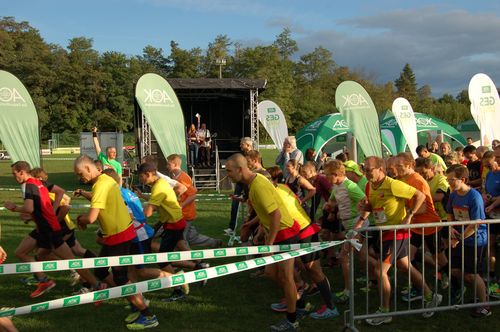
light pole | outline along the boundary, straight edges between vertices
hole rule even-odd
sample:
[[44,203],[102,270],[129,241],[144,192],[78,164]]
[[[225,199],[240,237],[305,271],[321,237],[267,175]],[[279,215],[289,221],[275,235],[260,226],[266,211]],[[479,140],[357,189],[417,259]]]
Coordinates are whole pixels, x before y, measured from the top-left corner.
[[216,58],[216,64],[219,65],[219,79],[222,79],[222,66],[225,66],[226,64],[226,59],[221,57],[220,58]]

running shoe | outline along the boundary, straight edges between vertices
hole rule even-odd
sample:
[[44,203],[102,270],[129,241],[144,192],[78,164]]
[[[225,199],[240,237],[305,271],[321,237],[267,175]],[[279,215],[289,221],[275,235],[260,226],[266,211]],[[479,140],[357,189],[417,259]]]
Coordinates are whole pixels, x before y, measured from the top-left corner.
[[168,302],[166,303],[181,301],[185,299],[186,299],[186,295],[181,291],[177,291],[175,289],[171,296],[168,297],[160,300],[163,302]]
[[[392,322],[392,317],[390,316],[380,316],[382,317],[378,317],[366,319],[366,323],[373,326],[378,326],[383,324],[387,324]],[[385,311],[379,308],[376,312],[376,314],[382,314],[386,313]]]
[[126,324],[130,324],[134,322],[141,316],[141,312],[134,308],[135,310],[129,314],[128,314],[124,320]]
[[288,319],[285,319],[275,324],[270,326],[270,330],[274,332],[289,331],[294,331],[298,330],[299,326],[298,320],[292,323],[293,322],[288,321]]
[[489,307],[477,307],[479,308],[475,308],[471,313],[471,316],[475,318],[479,318],[486,317],[490,316],[492,313]]
[[91,290],[89,288],[85,287],[81,287],[80,289],[74,292],[72,292],[72,295],[79,295],[91,292]]
[[130,323],[126,325],[129,330],[141,330],[155,327],[159,325],[159,323],[155,315],[149,316],[145,316],[141,314],[137,320],[132,323]]
[[56,286],[56,284],[54,280],[49,280],[46,282],[39,282],[36,290],[30,294],[31,299],[32,298],[35,298],[40,296],[49,291]]
[[345,290],[339,292],[336,292],[334,295],[334,300],[336,303],[345,304],[349,301],[349,293],[345,292]]
[[319,294],[319,290],[316,284],[312,283],[314,284],[309,285],[309,284],[305,287],[304,291],[304,295],[307,297],[315,296],[315,295]]
[[70,270],[70,275],[69,277],[70,281],[70,285],[73,286],[77,285],[80,281],[80,275],[74,270]]
[[40,282],[34,277],[27,277],[25,278],[21,278],[20,281],[22,283],[29,286],[33,286],[38,284]]
[[[425,302],[425,307],[426,309],[430,308],[435,308],[439,306],[441,304],[443,296],[441,294],[433,293],[431,301]],[[429,318],[433,316],[435,312],[436,311],[428,311],[426,312],[425,312],[421,315],[425,318]]]
[[334,318],[338,317],[340,315],[337,308],[335,307],[332,309],[328,308],[327,305],[323,305],[320,309],[315,312],[311,313],[309,316],[314,319],[323,320]]
[[401,299],[405,302],[411,302],[419,300],[421,300],[423,296],[422,295],[422,291],[419,289],[417,289],[412,287],[409,291],[407,290],[403,290]]
[[464,296],[467,289],[466,287],[463,287],[463,292],[460,288],[456,289],[453,287],[451,287],[451,301],[450,301],[452,305],[461,304],[463,300],[463,296]]
[[305,306],[304,308],[297,308],[296,311],[297,316],[297,320],[300,320],[306,317],[311,313],[313,308],[312,304],[308,302]]
[[442,272],[444,273],[439,273],[439,275],[438,277],[441,283],[441,289],[447,289],[449,286],[449,278],[447,274],[448,273]]
[[287,308],[287,305],[285,299],[283,298],[280,302],[271,304],[271,310],[278,312],[286,312]]

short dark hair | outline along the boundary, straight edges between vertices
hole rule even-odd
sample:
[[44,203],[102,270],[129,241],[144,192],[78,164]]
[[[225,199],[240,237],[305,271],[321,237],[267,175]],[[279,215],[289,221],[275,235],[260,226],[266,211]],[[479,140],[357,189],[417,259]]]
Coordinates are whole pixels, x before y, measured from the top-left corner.
[[157,171],[156,165],[152,163],[149,163],[145,162],[147,163],[142,163],[138,168],[137,172],[139,173],[137,174],[152,173],[156,173]]
[[455,165],[451,165],[446,171],[446,174],[450,174],[452,173],[458,178],[463,178],[468,179],[469,177],[469,173],[468,169],[464,165],[458,164],[453,164]]
[[278,166],[273,166],[267,169],[268,172],[271,176],[272,180],[276,180],[279,184],[280,183],[283,181],[283,173],[280,167]]
[[31,171],[31,167],[29,163],[25,161],[17,161],[11,165],[11,168],[15,170],[17,172],[24,171],[30,173]]
[[424,149],[427,150],[428,150],[426,146],[424,145],[418,145],[416,149],[416,152],[419,156],[420,154]]
[[463,148],[465,149],[463,150],[464,154],[469,153],[474,153],[475,155],[476,151],[476,147],[472,145],[469,145]]

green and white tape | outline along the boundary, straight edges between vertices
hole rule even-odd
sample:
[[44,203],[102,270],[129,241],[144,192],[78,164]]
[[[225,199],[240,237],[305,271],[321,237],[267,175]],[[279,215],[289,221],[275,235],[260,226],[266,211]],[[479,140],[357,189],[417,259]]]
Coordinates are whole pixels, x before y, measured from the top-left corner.
[[[274,253],[292,250],[302,249],[325,244],[331,242],[314,242],[309,243],[286,245],[257,246],[243,247],[235,247],[214,249],[183,251],[164,253],[157,253],[133,255],[102,257],[49,261],[45,261],[26,263],[15,263],[0,265],[0,275],[4,275],[39,272],[48,272],[61,271],[73,269],[85,269],[106,267],[135,265],[193,260],[235,257],[249,255]],[[344,241],[334,241],[332,245],[338,245]]]
[[312,246],[304,249],[294,250],[269,256],[233,263],[198,270],[163,278],[154,279],[87,293],[15,308],[0,311],[0,317],[12,316],[45,311],[90,303],[100,301],[129,296],[136,294],[149,292],[195,282],[211,279],[244,271],[290,259],[338,245],[346,241],[330,242],[316,243]]

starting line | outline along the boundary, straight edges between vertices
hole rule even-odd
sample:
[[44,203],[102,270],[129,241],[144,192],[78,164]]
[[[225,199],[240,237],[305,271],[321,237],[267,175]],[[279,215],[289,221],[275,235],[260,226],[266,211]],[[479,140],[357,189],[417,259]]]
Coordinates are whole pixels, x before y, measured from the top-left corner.
[[[68,297],[0,311],[0,317],[14,316],[57,309],[85,304],[143,293],[149,292],[181,285],[215,278],[257,268],[304,255],[344,243],[345,241],[334,241],[336,242],[311,243],[309,248],[288,251],[270,256],[257,258],[234,263],[226,264],[167,277],[143,281],[125,285]],[[233,249],[243,249],[241,248],[225,248],[227,249],[203,250],[208,251],[229,251]],[[131,256],[117,256],[100,259],[118,259],[118,263],[121,258]],[[271,248],[275,249],[281,246],[259,246],[262,247],[269,247],[269,253]],[[358,242],[350,241],[355,247],[359,246]],[[294,248],[298,245],[290,245],[289,248]],[[52,271],[56,271],[65,270],[60,268]],[[216,257],[231,257],[226,255]],[[191,257],[190,252],[186,252]],[[38,262],[43,264],[48,262]]]

